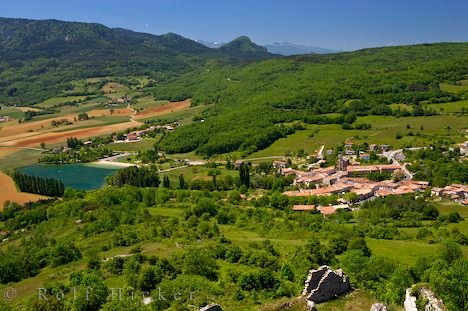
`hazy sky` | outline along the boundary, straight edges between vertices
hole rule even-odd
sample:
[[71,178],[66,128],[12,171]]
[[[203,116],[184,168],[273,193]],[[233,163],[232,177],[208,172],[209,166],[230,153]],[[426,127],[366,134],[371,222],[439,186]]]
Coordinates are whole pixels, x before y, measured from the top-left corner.
[[210,41],[229,41],[241,35],[247,35],[254,41],[261,44],[284,41],[344,50],[349,50],[367,47],[446,41],[468,41],[468,1],[464,0],[265,0],[133,0],[78,0],[74,1],[64,0],[6,0],[0,2],[0,16],[39,19],[51,18],[72,21],[97,22],[112,27],[118,27],[156,34],[174,32],[189,38]]

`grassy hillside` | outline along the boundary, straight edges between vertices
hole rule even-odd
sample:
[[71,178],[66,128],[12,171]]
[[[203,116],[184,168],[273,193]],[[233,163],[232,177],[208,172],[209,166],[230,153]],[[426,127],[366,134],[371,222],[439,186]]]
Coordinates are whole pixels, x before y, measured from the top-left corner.
[[[327,218],[315,213],[293,213],[290,208],[298,199],[281,197],[278,193],[265,194],[262,200],[242,201],[238,191],[207,191],[158,188],[139,188],[126,186],[121,188],[111,187],[86,193],[67,189],[64,199],[25,205],[7,204],[0,214],[0,228],[9,238],[0,244],[0,290],[15,288],[17,297],[0,306],[4,310],[10,310],[8,305],[19,310],[66,310],[87,304],[82,289],[88,286],[102,289],[102,293],[86,310],[186,310],[188,305],[202,306],[213,301],[221,304],[224,310],[306,310],[301,303],[294,309],[280,309],[281,303],[294,301],[301,291],[308,269],[323,264],[343,268],[357,290],[342,298],[318,305],[318,310],[365,310],[375,301],[383,301],[397,310],[402,304],[405,288],[416,282],[428,282],[453,310],[463,310],[464,298],[458,295],[465,285],[458,280],[465,277],[468,252],[466,244],[466,219],[452,220],[454,212],[466,217],[463,207],[449,203],[434,204],[426,197],[389,197],[364,204],[359,212],[343,213]],[[169,295],[176,289],[185,297],[179,301],[171,298],[161,306],[157,301],[149,306],[141,306],[141,298],[130,301],[105,301],[112,288],[134,288],[136,297],[147,291],[158,297],[158,288]],[[65,300],[37,301],[37,287],[65,291]],[[81,289],[75,300],[68,291],[74,286]],[[191,300],[187,295],[188,291],[196,292]]]
[[[468,68],[468,43],[456,44],[444,43],[440,44],[380,48],[328,55],[312,55],[270,60],[243,66],[231,67],[211,65],[201,70],[155,87],[154,94],[161,99],[178,99],[192,97],[194,103],[217,103],[215,107],[204,112],[205,122],[190,125],[169,136],[163,144],[168,152],[187,152],[195,150],[199,153],[209,155],[239,150],[249,153],[265,148],[279,138],[291,133],[278,125],[298,121],[309,123],[354,123],[355,116],[374,115],[392,115],[396,117],[430,115],[437,112],[436,104],[458,100],[466,98],[466,92],[451,93],[443,90],[439,85],[464,79]],[[394,109],[391,104],[407,104],[410,109]],[[331,118],[322,114],[337,112],[343,116]]]

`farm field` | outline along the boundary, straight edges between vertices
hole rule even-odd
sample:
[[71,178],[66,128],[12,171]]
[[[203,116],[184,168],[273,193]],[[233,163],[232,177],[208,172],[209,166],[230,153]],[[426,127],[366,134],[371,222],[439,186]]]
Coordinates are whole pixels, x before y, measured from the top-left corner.
[[40,103],[35,106],[42,108],[46,108],[53,107],[53,106],[70,102],[79,102],[83,101],[86,97],[87,96],[65,96],[63,97],[54,97],[46,100],[41,103]]
[[[343,130],[340,125],[308,125],[306,130],[301,130],[284,138],[279,139],[270,146],[263,150],[256,152],[249,156],[253,158],[258,157],[275,156],[284,155],[302,149],[309,153],[316,151],[320,146],[325,145],[325,149],[332,148],[342,143],[347,139],[351,139],[357,142],[362,143],[366,142],[370,144],[389,144],[395,148],[400,148],[406,146],[426,146],[440,138],[450,138],[457,142],[462,142],[466,140],[460,130],[465,129],[468,122],[468,116],[444,115],[439,115],[435,116],[415,117],[400,118],[380,116],[372,116],[358,117],[357,123],[363,122],[371,124],[372,128],[368,130]],[[400,139],[395,138],[398,133],[404,136]],[[407,135],[411,131],[413,136]],[[421,133],[421,136],[417,136],[416,133]],[[411,127],[409,130],[407,124]]]
[[24,112],[23,110],[16,107],[8,107],[2,106],[0,110],[0,116],[9,116],[11,120],[9,122],[1,123],[0,122],[0,126],[4,126],[6,124],[10,124],[16,120],[24,118]]
[[460,113],[463,107],[466,115],[468,112],[468,100],[464,100],[462,101],[453,102],[449,103],[431,104],[427,104],[424,106],[430,109],[434,109],[437,112],[441,114],[450,113]]
[[441,90],[449,92],[458,93],[468,91],[468,80],[462,80],[455,84],[441,83],[440,86]]
[[[193,122],[193,117],[200,114],[204,111],[212,106],[213,105],[201,105],[199,106],[189,107],[189,108],[179,111],[168,113],[169,114],[164,114],[163,119],[167,121],[169,123],[176,122],[176,121],[181,125],[185,125],[189,124]],[[142,121],[147,121],[152,120],[155,118],[153,117],[147,117],[149,118],[144,118],[140,120]]]
[[147,97],[138,98],[136,104],[132,104],[132,108],[136,109],[137,110],[143,110],[148,108],[152,108],[164,105],[169,103],[169,101],[161,100],[157,100],[152,96],[145,96]]
[[5,201],[9,201],[16,202],[22,204],[26,203],[30,201],[34,201],[46,198],[46,197],[39,195],[27,193],[20,192],[16,187],[15,183],[13,181],[9,176],[4,173],[0,171],[0,210],[3,209]]
[[191,102],[191,101],[192,100],[188,99],[183,101],[177,102],[172,102],[167,104],[161,105],[157,105],[159,106],[149,108],[137,113],[134,118],[138,120],[143,120],[148,118],[152,118],[157,116],[161,116],[180,111],[190,108]]
[[[208,168],[204,166],[192,166],[190,167],[185,167],[175,168],[171,170],[166,172],[162,172],[161,175],[167,175],[173,185],[177,185],[179,181],[179,177],[182,173],[186,181],[191,182],[195,180],[212,180],[212,177],[207,174],[213,169]],[[221,183],[223,177],[228,175],[233,177],[238,175],[238,171],[234,170],[227,170],[224,168],[219,167],[218,170],[220,174],[217,176],[217,180]]]
[[142,151],[146,150],[151,149],[154,147],[154,142],[157,140],[150,138],[146,138],[140,141],[124,143],[113,143],[106,146],[109,149],[116,151]]
[[10,169],[12,169],[32,164],[37,163],[37,160],[43,156],[43,150],[39,149],[14,148],[14,147],[0,147],[0,171],[4,171]]

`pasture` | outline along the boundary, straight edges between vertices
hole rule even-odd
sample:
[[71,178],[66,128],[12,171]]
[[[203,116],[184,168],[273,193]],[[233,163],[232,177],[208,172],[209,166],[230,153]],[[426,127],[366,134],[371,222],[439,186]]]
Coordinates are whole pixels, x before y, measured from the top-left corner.
[[114,151],[131,151],[133,152],[138,151],[142,151],[152,149],[154,148],[154,144],[156,140],[152,138],[147,138],[140,141],[135,142],[121,143],[113,143],[106,146],[106,148],[110,149]]
[[455,93],[460,93],[468,91],[468,80],[462,80],[455,84],[442,83],[439,85],[441,90],[444,91]]
[[79,102],[83,101],[86,97],[86,96],[59,96],[57,97],[53,97],[44,101],[44,102],[38,104],[35,106],[42,108],[47,108],[55,106],[53,105],[58,105],[73,102]]
[[[207,109],[211,107],[211,105],[202,105],[200,106],[196,106],[187,108],[183,110],[173,112],[165,114],[162,118],[163,119],[169,123],[176,122],[176,121],[181,125],[185,125],[189,124],[193,122],[193,117],[200,114]],[[145,121],[154,120],[154,117],[148,117],[150,118],[145,118],[141,119],[141,121]]]
[[[302,149],[309,153],[311,153],[319,149],[321,145],[325,145],[325,149],[332,148],[342,143],[347,139],[351,139],[359,143],[378,144],[389,144],[395,148],[399,148],[407,146],[426,146],[436,141],[441,138],[448,138],[452,139],[456,142],[462,142],[466,140],[465,136],[459,131],[466,128],[468,121],[468,116],[444,115],[438,115],[434,116],[414,117],[397,118],[389,116],[370,116],[358,117],[357,123],[368,123],[372,125],[372,128],[368,130],[343,130],[340,125],[333,124],[323,125],[307,125],[305,130],[301,130],[284,138],[279,139],[270,146],[263,150],[254,153],[249,157],[281,156]],[[401,134],[402,138],[397,140],[397,134]]]
[[136,104],[132,104],[132,108],[139,111],[144,110],[148,108],[158,107],[169,103],[169,101],[161,100],[155,100],[153,96],[147,96],[136,99],[138,100]]

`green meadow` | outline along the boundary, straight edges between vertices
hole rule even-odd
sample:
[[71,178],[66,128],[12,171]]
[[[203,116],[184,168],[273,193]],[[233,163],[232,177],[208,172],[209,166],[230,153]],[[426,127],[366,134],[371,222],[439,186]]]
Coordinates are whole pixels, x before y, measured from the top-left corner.
[[131,151],[133,152],[138,151],[142,151],[152,149],[154,148],[154,144],[156,140],[152,138],[146,138],[142,140],[141,141],[124,143],[115,143],[107,145],[106,148],[116,151]]
[[[372,125],[372,128],[368,130],[343,130],[340,125],[331,124],[327,125],[307,125],[307,129],[298,131],[285,138],[281,138],[265,149],[254,153],[248,157],[256,157],[279,156],[302,149],[309,153],[316,151],[324,144],[325,149],[332,148],[342,143],[346,140],[351,139],[359,143],[378,144],[389,144],[395,148],[399,148],[407,146],[426,146],[441,138],[450,138],[457,142],[464,142],[466,139],[460,130],[465,129],[468,123],[468,115],[461,116],[444,114],[446,115],[427,116],[421,117],[407,117],[397,118],[389,116],[370,116],[358,117],[357,123],[368,123]],[[404,136],[400,139],[397,139],[397,134]],[[467,105],[468,101],[465,101],[463,105]]]

